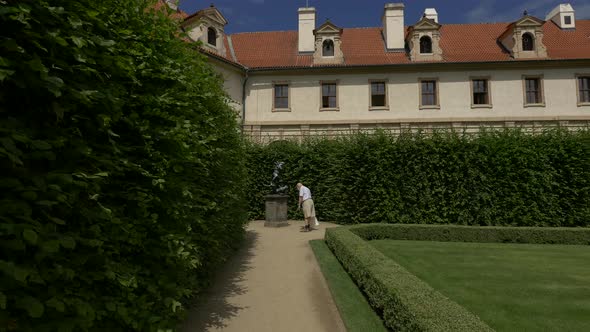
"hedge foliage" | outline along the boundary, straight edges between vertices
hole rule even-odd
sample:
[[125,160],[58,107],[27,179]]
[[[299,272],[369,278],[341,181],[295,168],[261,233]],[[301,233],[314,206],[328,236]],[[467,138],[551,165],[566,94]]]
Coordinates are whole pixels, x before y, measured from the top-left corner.
[[337,228],[327,229],[325,239],[328,245],[362,291],[366,294],[371,305],[377,312],[381,313],[386,326],[395,331],[494,331],[480,319],[455,302],[449,299],[409,272],[404,268],[384,255],[364,240],[345,227]]
[[0,315],[0,331],[166,331],[175,329],[186,302],[206,284],[212,268],[222,261],[242,237],[246,217],[244,148],[233,111],[228,107],[220,79],[193,47],[180,40],[178,23],[171,20],[166,12],[153,10],[154,0],[0,0],[1,53],[0,62]]
[[[285,161],[283,175],[286,182],[293,185],[300,180],[311,189],[319,219],[333,221],[344,224],[367,223],[407,223],[518,226],[544,226],[569,227],[590,225],[590,131],[569,132],[555,129],[535,136],[517,129],[504,131],[484,132],[475,137],[453,133],[436,133],[432,135],[409,134],[395,137],[382,133],[374,135],[360,134],[338,139],[310,140],[301,144],[285,141],[276,142],[268,145],[251,145],[249,149],[250,195],[250,218],[264,218],[264,196],[267,192],[274,161]],[[297,191],[291,186],[290,211],[292,218],[302,218],[296,213]]]
[[399,224],[367,224],[351,226],[349,230],[366,240],[386,239],[399,240],[428,241],[453,242],[498,243],[519,243],[542,244],[583,245],[590,245],[590,228],[514,227],[476,226]]

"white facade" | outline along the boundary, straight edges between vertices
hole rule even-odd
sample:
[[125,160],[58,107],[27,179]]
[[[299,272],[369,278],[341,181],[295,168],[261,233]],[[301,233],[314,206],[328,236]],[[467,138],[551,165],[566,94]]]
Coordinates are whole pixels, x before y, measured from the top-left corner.
[[[469,71],[451,72],[382,73],[362,74],[316,74],[285,76],[250,76],[247,86],[245,125],[284,124],[341,123],[351,124],[363,121],[392,122],[452,121],[477,120],[491,121],[538,120],[553,120],[579,118],[590,120],[590,105],[578,105],[577,96],[576,74],[590,72],[590,68],[571,68],[573,69]],[[542,77],[544,94],[544,106],[525,106],[523,78],[526,75]],[[438,83],[439,107],[434,109],[420,109],[419,78],[437,79]],[[369,86],[369,80],[383,80],[387,82],[387,90],[388,110],[371,110]],[[321,81],[337,81],[339,111],[322,111],[320,105]],[[482,107],[472,105],[471,78],[488,78],[490,86],[491,105]],[[273,82],[289,83],[290,110],[273,110]]]
[[[520,126],[529,127],[560,126],[578,128],[588,126],[590,119],[590,103],[579,103],[577,75],[590,75],[590,67],[560,69],[526,69],[402,72],[388,71],[352,74],[326,73],[309,73],[297,75],[254,75],[249,78],[246,89],[246,115],[244,123],[247,132],[254,137],[266,140],[303,136],[307,133],[344,133],[358,129],[388,128],[396,132],[406,129],[454,128],[460,130],[477,131],[479,126],[506,127]],[[420,108],[420,79],[432,79],[438,82],[438,108]],[[321,110],[321,85],[323,81],[337,82],[338,111]],[[525,77],[537,77],[541,80],[543,104],[526,105],[524,81]],[[387,109],[372,109],[370,103],[370,81],[386,81]],[[490,105],[473,105],[472,79],[488,79]],[[289,85],[289,110],[273,110],[273,87],[276,82]]]

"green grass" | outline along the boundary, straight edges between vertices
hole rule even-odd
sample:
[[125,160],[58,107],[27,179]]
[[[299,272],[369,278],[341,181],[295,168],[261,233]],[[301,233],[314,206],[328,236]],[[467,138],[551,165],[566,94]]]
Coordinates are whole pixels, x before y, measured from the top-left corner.
[[336,258],[332,253],[323,240],[313,240],[310,244],[330,289],[331,293],[345,325],[349,332],[373,332],[388,331],[384,326],[382,321],[378,315],[372,310],[366,299]]
[[590,331],[590,246],[557,245],[503,244],[413,241],[378,240],[369,242],[387,256],[393,259],[414,274],[448,297],[482,318],[485,322],[498,331]]

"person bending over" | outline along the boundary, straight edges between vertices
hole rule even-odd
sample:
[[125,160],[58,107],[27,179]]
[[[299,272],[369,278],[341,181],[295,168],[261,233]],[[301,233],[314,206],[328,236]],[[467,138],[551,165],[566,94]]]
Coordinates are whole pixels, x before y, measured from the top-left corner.
[[305,225],[303,230],[307,232],[311,231],[314,223],[315,215],[315,210],[314,203],[312,199],[311,192],[308,188],[301,183],[297,183],[297,188],[299,191],[299,209],[303,209],[304,216],[305,220]]

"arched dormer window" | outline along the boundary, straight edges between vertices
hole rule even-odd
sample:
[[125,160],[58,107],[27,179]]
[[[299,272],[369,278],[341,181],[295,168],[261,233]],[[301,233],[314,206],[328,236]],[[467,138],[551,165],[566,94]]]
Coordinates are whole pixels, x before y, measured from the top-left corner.
[[523,51],[533,51],[534,49],[534,40],[533,36],[529,33],[526,33],[522,35],[522,47]]
[[214,28],[210,27],[208,29],[207,38],[208,44],[213,45],[211,46],[216,46],[217,40],[217,34]]
[[430,37],[428,36],[424,36],[420,38],[420,53],[423,54],[428,54],[433,53],[432,50],[432,41]]
[[322,56],[334,56],[334,42],[330,39],[325,39],[322,45]]

